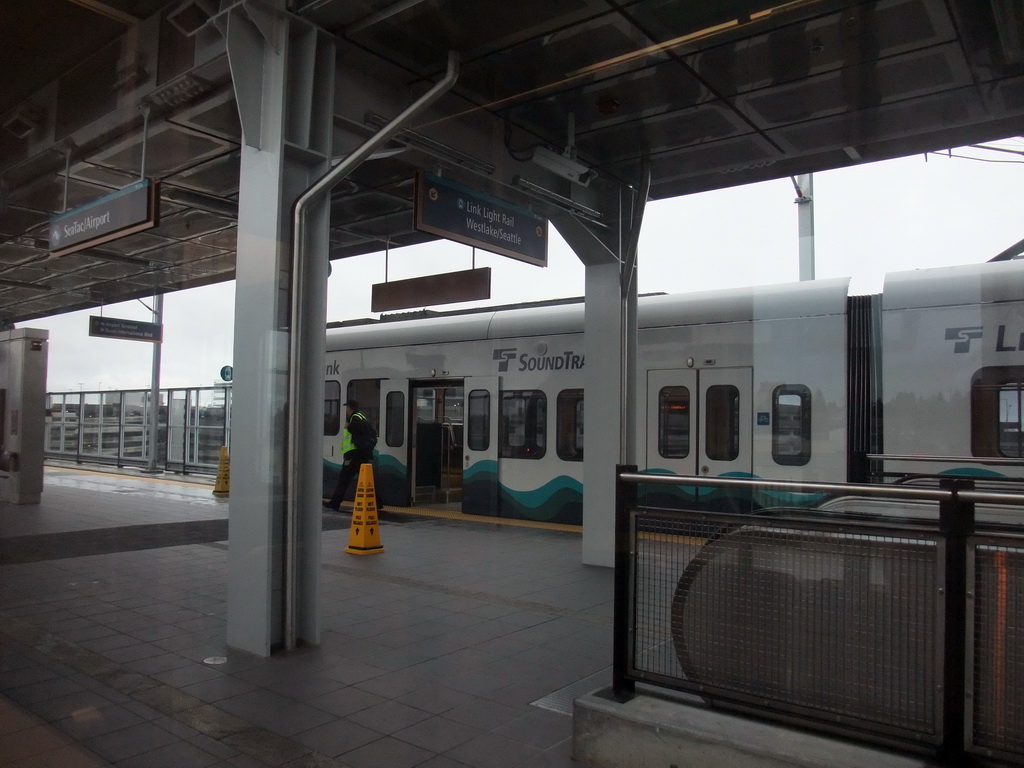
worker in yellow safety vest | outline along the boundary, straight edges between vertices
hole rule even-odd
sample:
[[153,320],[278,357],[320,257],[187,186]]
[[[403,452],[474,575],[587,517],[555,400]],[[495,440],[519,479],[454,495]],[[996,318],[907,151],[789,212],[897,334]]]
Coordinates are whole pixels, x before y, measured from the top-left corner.
[[360,412],[356,401],[350,400],[344,403],[346,410],[346,424],[342,433],[341,452],[343,463],[336,487],[330,499],[324,503],[325,507],[338,511],[350,484],[357,477],[362,464],[371,462],[377,439],[375,430],[365,415]]

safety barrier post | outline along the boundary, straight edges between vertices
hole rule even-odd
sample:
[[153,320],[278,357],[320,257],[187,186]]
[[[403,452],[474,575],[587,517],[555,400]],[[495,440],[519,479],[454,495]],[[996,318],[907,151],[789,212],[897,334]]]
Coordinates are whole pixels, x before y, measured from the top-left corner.
[[612,693],[615,701],[624,702],[632,699],[635,693],[635,682],[627,678],[627,671],[629,667],[630,639],[633,628],[632,588],[633,582],[633,545],[631,533],[630,516],[637,502],[637,488],[635,483],[622,481],[623,472],[636,473],[637,465],[618,465],[616,469],[615,523],[613,656]]
[[958,492],[974,489],[974,481],[960,478],[942,478],[939,486],[951,493],[939,502],[939,526],[945,542],[944,583],[944,655],[942,705],[942,740],[938,755],[944,764],[950,766],[966,766],[971,764],[965,752],[965,697],[967,653],[966,646],[968,629],[966,625],[968,585],[967,580],[967,539],[975,530],[975,511],[973,503],[960,501]]

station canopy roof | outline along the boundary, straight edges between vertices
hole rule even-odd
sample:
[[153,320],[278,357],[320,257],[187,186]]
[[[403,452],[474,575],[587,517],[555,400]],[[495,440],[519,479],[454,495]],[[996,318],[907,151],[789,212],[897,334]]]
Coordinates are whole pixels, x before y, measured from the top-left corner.
[[[470,0],[191,0],[35,0],[0,3],[0,324],[21,321],[234,278],[241,132],[223,36],[226,14],[286,13],[295,23],[329,34],[337,46],[333,154],[343,157],[444,74],[448,50],[460,54],[460,79],[432,112],[333,190],[331,198],[331,260],[435,239],[413,227],[413,180],[418,170],[437,170],[468,186],[541,211],[563,197],[600,213],[650,171],[649,199],[659,199],[1019,135],[1024,114],[1024,13],[1018,0],[517,0],[513,2]],[[145,144],[145,175],[160,181],[159,226],[61,257],[50,251],[49,219],[127,186],[139,178]],[[586,187],[532,158],[565,156],[567,146],[579,166],[597,174]],[[560,196],[543,200],[522,187],[518,177]]]

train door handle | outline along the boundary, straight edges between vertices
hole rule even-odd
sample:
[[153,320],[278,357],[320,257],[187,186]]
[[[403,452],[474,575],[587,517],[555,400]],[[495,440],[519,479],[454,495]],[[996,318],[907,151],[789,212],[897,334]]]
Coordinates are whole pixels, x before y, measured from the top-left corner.
[[704,475],[708,474],[709,470],[708,466],[705,465],[701,467],[700,471],[702,475]]

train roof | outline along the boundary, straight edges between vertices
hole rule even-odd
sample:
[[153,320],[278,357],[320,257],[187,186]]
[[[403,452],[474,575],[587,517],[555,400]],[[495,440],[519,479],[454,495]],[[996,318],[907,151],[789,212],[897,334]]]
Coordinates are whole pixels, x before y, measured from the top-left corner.
[[[445,313],[416,314],[412,317],[398,317],[327,329],[328,349],[355,349],[578,333],[584,331],[584,304],[582,298]],[[842,314],[845,310],[849,280],[845,277],[825,280],[671,295],[664,294],[641,296],[638,303],[638,327],[649,328]]]
[[638,326],[644,328],[790,318],[823,316],[845,313],[850,278],[833,278],[806,282],[777,284],[743,288],[651,297],[638,307]]
[[1011,260],[949,267],[941,267],[890,273],[886,275],[882,296],[882,310],[893,310],[1020,301],[1024,296],[1024,262]]

